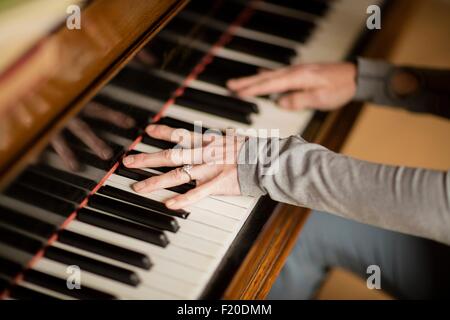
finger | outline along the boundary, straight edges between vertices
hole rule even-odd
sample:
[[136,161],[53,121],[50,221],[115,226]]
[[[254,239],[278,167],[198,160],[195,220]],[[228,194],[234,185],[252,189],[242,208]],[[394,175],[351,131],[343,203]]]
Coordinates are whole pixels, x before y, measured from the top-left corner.
[[176,186],[190,182],[192,177],[193,180],[202,179],[209,177],[217,172],[211,166],[205,165],[199,165],[192,168],[190,172],[192,176],[190,176],[185,172],[180,167],[161,175],[152,177],[142,181],[136,183],[131,186],[137,192],[142,193],[146,193],[151,192],[155,190],[168,188]]
[[153,138],[168,141],[175,143],[184,148],[188,148],[196,146],[201,146],[203,138],[203,135],[199,132],[192,132],[185,129],[178,128],[174,128],[164,125],[150,125],[146,127],[146,133]]
[[77,160],[75,155],[67,143],[61,135],[57,135],[51,142],[52,147],[53,147],[56,152],[61,158],[66,166],[67,166],[69,170],[74,171],[80,170],[79,169],[79,164]]
[[184,194],[177,196],[166,201],[166,206],[171,209],[179,209],[187,207],[193,204],[210,195],[215,194],[218,187],[217,180],[213,179],[191,190]]
[[126,167],[133,168],[160,167],[167,166],[180,166],[186,164],[198,164],[202,163],[202,148],[194,149],[186,149],[176,148],[174,149],[168,149],[153,153],[143,153],[135,155],[129,155],[123,159],[123,163]]
[[318,103],[317,95],[316,91],[303,91],[301,92],[297,92],[286,95],[279,99],[278,103],[281,108],[291,110],[299,110],[308,108],[315,109],[319,108],[320,106]]
[[92,150],[93,150],[95,154],[101,158],[101,159],[106,160],[110,159],[113,155],[113,151],[103,140],[96,136],[96,135],[86,123],[78,118],[74,118],[68,123],[68,127],[71,132],[76,136]]
[[299,88],[299,80],[294,78],[298,75],[289,73],[284,75],[270,77],[262,79],[258,82],[254,83],[237,92],[238,95],[242,97],[256,96],[269,94],[280,93]]
[[94,102],[90,102],[83,111],[83,114],[91,118],[103,120],[111,123],[121,128],[130,128],[135,127],[136,123],[134,119],[121,112],[112,109],[108,107],[98,103]]
[[261,71],[257,74],[245,77],[238,78],[234,79],[227,80],[227,86],[230,90],[235,91],[240,91],[263,80],[268,79],[272,77],[279,76],[287,72],[287,68],[283,68],[275,70],[267,70]]

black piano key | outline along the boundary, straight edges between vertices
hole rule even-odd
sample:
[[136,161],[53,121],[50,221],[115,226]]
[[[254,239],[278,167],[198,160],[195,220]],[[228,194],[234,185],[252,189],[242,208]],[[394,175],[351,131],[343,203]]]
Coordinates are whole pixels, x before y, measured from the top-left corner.
[[[77,156],[79,152],[87,152],[100,159],[87,145],[78,138],[71,132],[65,129],[63,132],[64,137],[69,145]],[[107,144],[112,151],[113,155],[110,159],[106,160],[108,165],[112,166],[123,154],[124,150],[123,146],[111,141],[106,139],[102,137],[103,142]]]
[[[224,46],[227,48],[236,51],[245,53],[254,56],[285,64],[289,64],[292,57],[296,55],[296,51],[292,49],[252,39],[242,37],[236,35]],[[223,32],[222,30],[215,29],[211,26],[201,26],[193,37],[207,43],[212,44],[218,41]],[[165,30],[167,29],[180,35],[185,35],[185,31],[188,28],[192,28],[192,21],[181,19],[176,19],[176,21],[172,21],[169,26],[167,26]]]
[[125,67],[111,82],[113,84],[129,90],[135,92],[163,101],[167,101],[178,87],[177,83],[158,77],[143,70],[130,67]]
[[11,287],[9,291],[9,296],[12,298],[19,300],[55,300],[56,298],[37,291],[18,285]]
[[38,165],[33,165],[29,167],[29,169],[36,172],[66,183],[82,188],[90,191],[96,187],[97,183],[96,181],[65,171],[55,168],[45,164],[36,164]]
[[118,246],[107,243],[103,241],[84,236],[67,230],[62,230],[58,236],[58,241],[68,245],[98,254],[103,256],[148,270],[149,270],[152,265],[149,258],[144,254]]
[[91,153],[85,151],[79,150],[77,152],[77,157],[81,162],[105,171],[109,171],[111,169],[115,162],[107,160],[100,159],[99,157]]
[[52,276],[36,270],[29,270],[25,273],[24,280],[28,282],[51,290],[77,299],[94,300],[105,300],[116,299],[116,297],[110,294],[82,285],[80,289],[69,289],[65,280]]
[[[76,149],[75,152],[77,159],[81,164],[85,164],[99,169],[105,171],[109,171],[114,165],[117,162],[118,158],[116,157],[110,160],[104,160],[100,158],[96,155],[92,153],[82,149]],[[56,151],[52,148],[48,149],[51,153]]]
[[152,40],[146,48],[150,53],[156,56],[159,61],[158,68],[162,70],[170,71],[186,77],[201,60],[204,57],[205,53],[186,46],[184,43],[171,42],[158,36]]
[[[185,129],[192,132],[196,129],[193,123],[190,123],[170,117],[161,117],[159,120],[154,123],[155,124],[167,125],[173,128],[180,128]],[[211,130],[209,129],[210,128],[197,126],[197,132],[199,132],[203,133],[206,131]]]
[[2,226],[0,226],[0,243],[3,243],[7,245],[26,252],[33,254],[37,253],[43,246],[43,242],[40,241],[15,231],[13,231]]
[[129,202],[133,204],[141,206],[153,211],[160,213],[185,219],[186,219],[190,213],[182,209],[178,210],[173,210],[166,207],[163,203],[138,195],[129,192],[107,185],[101,187],[98,191],[98,193],[117,199]]
[[184,10],[189,10],[194,11],[200,13],[206,14],[209,16],[213,13],[223,8],[223,4],[219,7],[216,6],[217,2],[213,1],[207,1],[193,0],[189,2]]
[[[146,171],[140,169],[130,168],[126,168],[121,166],[116,170],[115,174],[137,181],[141,181],[151,177],[157,176],[158,174]],[[192,189],[196,186],[194,182],[189,182],[181,185],[168,188],[166,189],[174,192],[182,194],[187,192]],[[162,168],[154,168],[158,170]],[[172,170],[175,168],[171,168]]]
[[176,145],[176,143],[171,142],[163,140],[153,138],[147,135],[145,135],[142,140],[141,143],[143,143],[152,146],[162,149],[171,149],[175,147]]
[[[257,73],[259,68],[257,66],[242,62],[220,57],[215,56],[213,60],[207,67],[199,76],[199,80],[203,80],[203,81],[225,87],[227,79],[248,76]],[[189,51],[198,56],[203,57],[206,53],[194,48],[189,48]],[[179,70],[179,67],[168,70],[176,74],[183,75]],[[175,45],[173,41],[171,45]],[[171,43],[168,39],[167,42]],[[186,44],[187,46],[190,44]],[[192,67],[196,65],[190,66]]]
[[[308,38],[315,26],[314,22],[309,21],[278,14],[273,12],[268,12],[260,10],[254,10],[249,20],[244,23],[242,27],[249,29],[285,38],[299,42],[305,42]],[[226,2],[223,8],[217,12],[216,18],[229,23],[235,20],[239,13],[245,9],[244,5],[238,3]]]
[[132,117],[136,122],[138,127],[144,127],[157,113],[147,110],[135,105],[130,104],[130,103],[117,100],[111,97],[99,94],[92,100],[99,103],[103,105]]
[[255,11],[249,20],[243,26],[247,28],[259,31],[281,37],[286,38],[303,43],[308,39],[315,26],[315,23],[310,21],[298,19],[286,16],[275,14],[271,12]]
[[278,5],[301,11],[320,16],[323,16],[328,10],[330,5],[330,1],[318,0],[301,1],[295,0],[265,0],[265,2],[269,2]]
[[117,218],[84,208],[78,211],[77,219],[82,222],[89,224],[115,232],[159,246],[164,247],[168,245],[169,241],[166,235],[161,231],[150,228],[141,224],[137,224],[133,222]]
[[[189,39],[201,40],[203,42],[210,44],[217,42],[222,35],[223,31],[209,26],[204,24],[199,24],[195,25],[192,21],[183,19],[183,17],[178,16],[171,21],[164,29],[162,32],[163,35],[166,30],[181,36],[184,37],[189,37]],[[186,30],[190,30],[189,34],[186,33]]]
[[243,77],[253,75],[258,72],[258,67],[248,64],[219,57],[214,57],[213,61],[209,64],[205,71],[200,74],[198,78],[203,81],[211,83],[219,86],[226,87],[226,83],[229,79]]
[[213,114],[225,118],[238,122],[245,124],[252,124],[251,118],[249,114],[244,114],[235,112],[231,112],[227,110],[223,109],[219,109],[211,108],[194,101],[185,98],[182,96],[176,99],[176,104],[185,107],[203,112]]
[[219,111],[225,112],[240,113],[247,115],[253,113],[259,113],[258,106],[254,103],[253,103],[238,99],[234,97],[229,96],[225,96],[204,91],[192,88],[186,88],[182,96],[176,101],[185,106],[185,102],[180,102],[182,97],[182,101],[191,101],[190,104],[193,104],[195,109],[215,114],[221,115]]
[[0,222],[17,228],[26,231],[30,233],[35,234],[47,239],[56,232],[56,226],[32,217],[11,209],[4,207],[0,205]]
[[0,275],[1,275],[5,278],[12,279],[15,277],[24,269],[23,266],[18,263],[9,260],[2,257],[0,257]]
[[67,217],[74,212],[75,208],[73,204],[68,202],[38,191],[38,190],[24,186],[26,185],[12,184],[5,192],[5,194],[11,197],[31,204],[35,206],[52,212],[62,216]]
[[83,117],[83,121],[84,121],[92,127],[98,130],[102,130],[119,136],[133,141],[135,139],[142,133],[142,129],[137,127],[129,128],[128,129],[119,127],[109,122],[103,121],[102,120],[85,117]]
[[4,292],[5,290],[9,288],[10,284],[10,281],[1,277],[0,278],[0,294]]
[[230,41],[225,47],[236,51],[241,52],[257,57],[284,64],[288,64],[291,62],[291,58],[296,55],[296,51],[290,48],[283,47],[268,43],[258,41],[242,37],[234,36]]
[[81,203],[86,197],[87,191],[73,186],[60,181],[55,180],[51,178],[37,173],[33,171],[26,170],[26,171],[22,173],[16,181],[16,183],[30,187],[46,193],[55,197],[61,198],[68,201],[77,203]]
[[44,256],[49,259],[69,265],[77,265],[82,270],[88,271],[132,286],[137,286],[140,282],[138,275],[134,272],[130,270],[103,262],[55,247],[50,247],[46,249]]
[[147,226],[162,230],[165,230],[173,232],[177,232],[179,228],[177,221],[172,217],[156,213],[149,210],[109,198],[97,195],[94,195],[90,197],[88,202],[89,206],[126,219],[140,223]]

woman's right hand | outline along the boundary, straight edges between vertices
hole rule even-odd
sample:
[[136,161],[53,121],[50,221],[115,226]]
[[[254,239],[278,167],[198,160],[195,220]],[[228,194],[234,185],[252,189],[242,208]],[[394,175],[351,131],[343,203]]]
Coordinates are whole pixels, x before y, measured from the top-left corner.
[[241,78],[228,80],[227,87],[241,97],[247,97],[279,93],[285,94],[277,101],[282,108],[294,110],[307,109],[330,110],[336,109],[348,103],[354,96],[356,92],[356,76],[357,72],[356,67],[353,63],[330,63],[326,64],[301,64],[272,71],[264,71],[258,74]]

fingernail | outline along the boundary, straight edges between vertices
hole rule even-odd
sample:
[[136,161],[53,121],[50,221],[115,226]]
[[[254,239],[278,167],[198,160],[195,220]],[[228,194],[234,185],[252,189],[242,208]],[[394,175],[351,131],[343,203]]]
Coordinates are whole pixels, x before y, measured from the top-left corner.
[[79,169],[79,163],[75,160],[69,160],[68,164],[71,171],[78,171]]
[[166,206],[170,208],[171,207],[175,205],[176,201],[177,200],[171,199],[166,202]]
[[146,131],[149,132],[150,130],[150,132],[154,130],[156,126],[154,125],[149,125],[146,127]]
[[132,188],[137,192],[138,192],[144,188],[145,187],[145,183],[143,182],[138,182],[134,184],[133,183]]
[[103,149],[105,150],[102,150],[101,154],[103,159],[106,160],[110,159],[113,155],[113,154],[112,150],[108,149]]
[[123,161],[124,165],[129,165],[133,163],[134,161],[134,157],[132,156],[128,156],[124,158]]

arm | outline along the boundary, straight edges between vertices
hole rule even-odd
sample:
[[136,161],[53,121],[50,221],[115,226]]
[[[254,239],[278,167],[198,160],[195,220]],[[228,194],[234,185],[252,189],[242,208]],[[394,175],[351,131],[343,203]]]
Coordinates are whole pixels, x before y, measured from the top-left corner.
[[357,89],[355,95],[354,100],[373,102],[379,104],[402,107],[413,112],[424,112],[447,118],[450,118],[450,71],[444,70],[423,69],[408,67],[403,67],[395,66],[386,62],[359,58],[358,60],[357,83]]
[[[238,160],[238,175],[241,191],[244,195],[256,195],[269,194],[271,198],[279,201],[334,213],[346,218],[393,230],[428,238],[450,244],[450,173],[430,170],[381,165],[358,160],[332,152],[319,145],[308,143],[298,136],[280,140],[278,162],[272,161],[269,166],[262,165],[267,162],[266,152],[270,141],[264,140],[256,146],[248,142],[241,149]],[[243,161],[246,157],[253,161]],[[267,174],[272,169],[274,174]],[[279,164],[279,171],[275,170]]]
[[341,63],[301,64],[272,71],[267,71],[247,77],[229,80],[227,84],[230,90],[243,97],[276,93],[283,94],[278,102],[280,107],[291,110],[309,109],[330,110],[339,108],[353,99],[387,105],[403,107],[410,111],[417,112],[427,112],[450,119],[450,71],[404,67],[397,67],[386,62],[359,58],[357,65],[349,62]]
[[166,205],[172,209],[188,208],[196,202],[210,195],[257,195],[268,194],[275,200],[330,212],[352,219],[377,226],[424,237],[450,244],[450,173],[421,169],[379,165],[354,159],[334,153],[319,145],[305,142],[301,137],[295,136],[285,139],[246,138],[242,136],[200,134],[181,129],[175,129],[162,125],[149,125],[145,131],[154,138],[178,143],[182,148],[169,149],[149,154],[129,155],[123,159],[124,165],[131,168],[177,166],[193,164],[188,175],[180,167],[168,172],[133,184],[132,188],[139,193],[146,193],[163,188],[167,188],[196,180],[197,185],[194,189],[166,200]]

